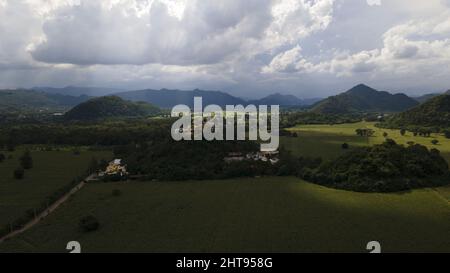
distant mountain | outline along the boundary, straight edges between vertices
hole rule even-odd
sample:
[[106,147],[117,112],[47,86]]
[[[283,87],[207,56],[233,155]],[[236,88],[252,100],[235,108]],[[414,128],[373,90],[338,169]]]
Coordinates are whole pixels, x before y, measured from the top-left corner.
[[203,105],[208,105],[215,104],[221,106],[230,105],[247,104],[244,100],[219,91],[210,91],[198,90],[198,89],[190,91],[170,90],[165,89],[159,90],[152,90],[147,90],[131,91],[115,94],[115,95],[124,99],[132,101],[142,101],[147,102],[162,108],[171,108],[176,105],[181,104],[187,105],[193,108],[194,97],[203,97]]
[[90,98],[87,96],[77,96],[79,97],[56,94],[47,94],[47,93],[30,90],[19,89],[17,90],[0,90],[0,110],[17,111],[24,111],[47,110],[67,109],[72,107],[80,103],[87,101]]
[[432,98],[426,102],[416,107],[405,112],[394,115],[387,120],[386,123],[389,127],[393,127],[398,128],[412,126],[431,127],[446,128],[450,128],[450,92],[445,94]]
[[393,94],[383,91],[378,91],[363,84],[360,84],[347,91],[336,96],[333,96],[317,103],[312,109],[313,112],[335,114],[342,114],[356,112],[400,112],[411,108],[419,104],[417,101],[403,94]]
[[[414,97],[414,99],[418,101],[419,103],[423,103],[435,97],[442,95],[441,93],[429,93],[431,94],[426,94],[418,97]],[[442,93],[445,94],[450,94],[450,90],[446,91],[448,92]]]
[[420,103],[423,103],[435,97],[441,95],[437,93],[429,93],[431,94],[427,94],[417,97],[413,97],[414,99]]
[[116,96],[108,96],[104,97],[94,98],[78,105],[66,113],[63,117],[67,120],[87,121],[116,117],[134,117],[145,116],[159,113],[161,109],[144,102],[137,102],[137,103],[124,100]]
[[276,93],[263,98],[258,100],[251,100],[248,102],[249,104],[262,105],[270,105],[291,106],[304,106],[311,105],[320,100],[321,99],[313,99],[303,100],[293,95],[284,95],[277,93]]
[[125,91],[121,89],[108,88],[88,87],[67,86],[67,87],[60,88],[48,87],[36,87],[32,88],[33,90],[51,94],[58,94],[74,96],[79,96],[83,95],[92,96],[102,96],[109,95],[120,92],[121,92]]

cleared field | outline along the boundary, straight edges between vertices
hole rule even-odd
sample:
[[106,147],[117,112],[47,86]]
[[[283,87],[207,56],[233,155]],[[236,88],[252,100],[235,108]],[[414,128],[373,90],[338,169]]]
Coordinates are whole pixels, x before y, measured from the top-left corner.
[[[298,138],[281,137],[281,143],[286,149],[292,151],[295,155],[299,155],[330,158],[334,158],[345,152],[340,145],[347,143],[352,147],[364,146],[383,143],[385,139],[383,135],[384,132],[388,133],[388,137],[394,140],[399,144],[406,144],[411,141],[415,143],[424,145],[430,148],[434,148],[439,149],[445,159],[450,163],[450,140],[439,134],[434,134],[430,137],[413,136],[413,133],[407,132],[404,137],[400,134],[400,130],[381,129],[374,126],[375,123],[369,122],[359,122],[361,123],[333,125],[299,125],[288,130],[297,132]],[[375,130],[375,135],[372,137],[363,137],[357,136],[355,130],[359,128],[369,128]],[[438,139],[439,145],[434,145],[430,142],[434,139]]]
[[19,165],[19,158],[24,153],[24,148],[20,148],[13,152],[3,152],[8,158],[11,154],[13,158],[5,160],[0,166],[0,227],[8,224],[24,214],[29,209],[31,209],[41,204],[45,198],[56,190],[68,184],[77,176],[83,173],[87,168],[92,157],[109,159],[113,156],[111,152],[97,151],[88,151],[82,150],[81,155],[75,155],[70,150],[54,151],[32,151],[31,154],[33,159],[34,167],[30,170],[26,170],[24,180],[15,180],[13,177],[13,172]]
[[[383,252],[450,252],[450,204],[436,189],[427,189],[397,194],[369,194],[348,192],[330,189],[307,183],[295,178],[269,178],[216,181],[116,183],[108,184],[90,184],[43,222],[28,232],[0,245],[0,252],[42,251],[63,252],[68,241],[80,241],[83,252],[366,252],[365,247],[368,241],[377,240],[381,242]],[[101,226],[99,230],[91,233],[83,233],[77,228],[80,218],[90,214],[98,218]],[[112,196],[113,189],[118,189],[123,193],[119,196]],[[442,188],[442,193],[448,192],[450,188]]]

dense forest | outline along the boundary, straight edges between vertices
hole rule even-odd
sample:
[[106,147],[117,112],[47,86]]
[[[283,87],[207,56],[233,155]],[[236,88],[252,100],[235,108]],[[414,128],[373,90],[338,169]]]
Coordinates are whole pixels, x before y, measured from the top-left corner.
[[450,183],[450,175],[447,163],[438,150],[434,149],[429,150],[424,146],[416,144],[406,147],[397,144],[392,140],[388,140],[383,144],[362,148],[355,149],[332,161],[325,162],[315,169],[304,169],[300,172],[300,176],[306,180],[326,186],[349,190],[365,192],[388,192],[409,190],[415,188],[445,185]]

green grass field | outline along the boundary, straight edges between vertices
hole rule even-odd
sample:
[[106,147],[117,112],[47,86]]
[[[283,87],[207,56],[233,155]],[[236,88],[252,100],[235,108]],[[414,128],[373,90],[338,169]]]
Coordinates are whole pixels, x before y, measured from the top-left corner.
[[[374,126],[375,123],[367,122],[359,122],[361,123],[333,125],[300,125],[289,130],[297,132],[298,138],[282,137],[281,141],[282,146],[291,151],[296,155],[330,158],[334,158],[345,152],[340,145],[347,143],[352,147],[364,146],[383,143],[386,139],[382,136],[384,132],[388,133],[388,137],[394,140],[399,144],[407,145],[410,141],[440,150],[445,159],[450,163],[450,139],[446,139],[443,135],[438,134],[434,134],[430,137],[413,136],[412,132],[407,132],[405,136],[401,136],[400,130],[381,129]],[[376,131],[374,137],[360,137],[356,135],[355,130],[359,128],[370,128]],[[437,138],[439,145],[433,145],[430,141]]]
[[[368,241],[376,240],[381,242],[383,252],[450,252],[450,203],[438,190],[428,189],[396,194],[374,194],[356,193],[330,189],[304,182],[296,178],[273,178],[215,181],[167,182],[143,182],[100,184],[90,184],[47,219],[31,230],[0,245],[0,252],[65,252],[67,241],[80,241],[83,252],[366,252],[365,247]],[[101,226],[99,230],[91,233],[82,233],[78,228],[79,218],[91,214],[99,219]],[[111,195],[114,189],[120,189],[123,195],[116,197]],[[442,193],[449,192],[450,188],[442,188]]]
[[6,225],[20,217],[29,209],[31,209],[41,204],[45,198],[56,190],[70,183],[74,178],[83,173],[87,168],[92,157],[109,159],[113,156],[111,152],[95,151],[82,151],[80,155],[74,155],[70,150],[52,151],[32,151],[31,154],[34,162],[34,166],[31,170],[27,170],[23,180],[15,180],[13,177],[13,172],[19,165],[19,158],[23,153],[25,149],[22,147],[13,152],[3,152],[7,157],[12,154],[13,158],[0,163],[0,226]]

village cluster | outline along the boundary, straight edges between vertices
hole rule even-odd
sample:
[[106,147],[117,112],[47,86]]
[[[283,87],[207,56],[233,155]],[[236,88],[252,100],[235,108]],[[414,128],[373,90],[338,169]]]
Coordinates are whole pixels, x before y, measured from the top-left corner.
[[270,149],[260,149],[262,150],[258,152],[248,153],[246,154],[238,152],[229,153],[227,157],[226,156],[224,160],[227,162],[231,162],[249,160],[268,162],[269,162],[274,165],[275,164],[279,162],[279,152],[278,150]]

